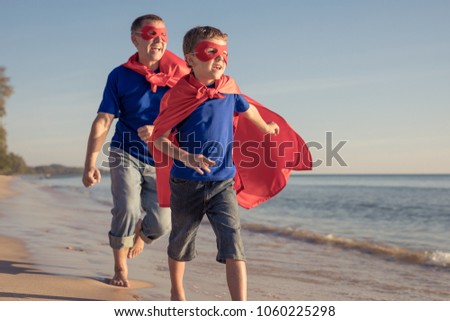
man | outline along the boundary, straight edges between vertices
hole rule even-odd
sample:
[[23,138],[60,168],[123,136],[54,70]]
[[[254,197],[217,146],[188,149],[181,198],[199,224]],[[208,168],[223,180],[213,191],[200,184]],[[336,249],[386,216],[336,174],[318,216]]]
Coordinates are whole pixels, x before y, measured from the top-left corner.
[[[114,258],[114,276],[109,283],[116,286],[129,287],[127,262],[127,258],[133,258],[142,252],[144,244],[153,242],[168,232],[171,226],[169,208],[159,208],[157,201],[154,161],[146,145],[153,131],[153,122],[159,114],[161,98],[182,76],[189,72],[184,61],[166,49],[167,45],[167,35],[163,18],[150,14],[136,18],[131,27],[131,40],[138,51],[126,63],[115,68],[109,75],[97,116],[92,125],[89,137],[82,181],[86,188],[100,182],[101,175],[96,165],[97,157],[101,150],[114,118],[118,119],[110,147],[109,161],[113,202],[111,228],[109,232],[109,239]],[[143,219],[139,219],[142,208],[146,214]]]

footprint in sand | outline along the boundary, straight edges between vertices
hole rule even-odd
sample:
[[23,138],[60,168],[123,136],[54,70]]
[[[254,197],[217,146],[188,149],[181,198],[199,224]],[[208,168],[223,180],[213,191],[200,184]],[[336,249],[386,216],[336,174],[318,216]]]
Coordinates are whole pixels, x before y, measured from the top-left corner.
[[65,249],[70,251],[83,252],[84,252],[84,249],[77,247],[70,246],[66,246]]

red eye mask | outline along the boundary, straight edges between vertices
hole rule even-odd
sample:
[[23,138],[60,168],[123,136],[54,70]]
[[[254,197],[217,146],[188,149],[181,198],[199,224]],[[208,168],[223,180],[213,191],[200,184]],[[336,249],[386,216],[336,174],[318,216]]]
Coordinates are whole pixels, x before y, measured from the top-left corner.
[[168,39],[167,35],[166,28],[158,28],[148,25],[142,27],[140,33],[141,37],[145,40],[149,40],[153,39],[157,37],[161,37],[161,39],[166,43]]
[[[219,56],[223,56],[222,57],[227,65],[228,52],[227,54],[227,45],[219,45],[213,42],[207,41],[202,41],[197,44],[197,45],[195,49],[195,53],[197,58],[202,61],[205,62],[214,59]],[[211,49],[216,49],[214,50],[209,50]]]

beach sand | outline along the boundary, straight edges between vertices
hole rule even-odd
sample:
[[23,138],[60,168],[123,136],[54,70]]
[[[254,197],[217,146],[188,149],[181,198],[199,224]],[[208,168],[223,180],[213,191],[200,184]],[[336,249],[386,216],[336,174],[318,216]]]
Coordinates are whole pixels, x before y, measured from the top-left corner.
[[[0,236],[0,280],[0,300],[83,300],[133,300],[137,299],[135,295],[127,289],[116,288],[94,279],[84,278],[69,278],[50,274],[41,270],[33,263],[29,253],[24,244],[18,239],[4,236]],[[10,188],[10,184],[13,178],[6,176],[0,176],[0,200],[17,195],[17,193]],[[148,287],[152,285],[144,282],[136,282],[135,287]]]
[[[90,203],[88,198],[78,199],[56,191],[43,190],[21,178],[0,177],[3,202],[0,207],[0,216],[2,220],[1,234],[7,231],[6,235],[1,236],[0,258],[0,300],[141,300],[164,301],[169,300],[170,283],[166,252],[167,236],[145,248],[144,252],[137,258],[129,261],[130,288],[117,288],[106,283],[112,274],[113,263],[111,250],[107,242],[106,232],[110,219],[108,206]],[[287,278],[286,273],[294,273],[298,264],[295,259],[290,258],[290,248],[285,246],[285,240],[281,239],[275,242],[268,236],[260,235],[255,238],[243,231],[243,238],[250,238],[248,244],[252,258],[248,265],[249,300],[290,300],[331,298],[315,279],[299,275],[291,275]],[[202,224],[197,237],[198,258],[187,264],[185,280],[185,287],[189,300],[205,301],[230,300],[225,275],[225,265],[217,263],[215,259],[216,252],[214,235],[209,224]],[[84,215],[91,215],[93,221],[76,220],[84,210],[89,211]],[[287,270],[280,270],[276,264],[285,262]],[[16,235],[26,235],[22,240]],[[296,255],[298,260],[302,256]]]
[[[7,237],[0,237],[0,243],[2,246],[0,249],[0,282],[1,286],[0,295],[0,300],[34,300],[83,301],[114,300],[125,301],[139,299],[131,291],[110,286],[97,280],[85,278],[68,278],[46,273],[40,270],[32,263],[25,247],[19,240]],[[148,286],[144,282],[141,286]]]
[[[129,261],[130,288],[117,288],[106,283],[113,273],[112,251],[108,243],[107,232],[110,221],[110,205],[95,201],[80,191],[80,187],[73,193],[68,189],[49,188],[25,178],[0,176],[0,300],[95,300],[118,301],[169,301],[170,282],[167,264],[167,236],[146,247],[143,253],[136,258]],[[360,252],[295,240],[272,234],[250,232],[244,228],[242,232],[247,258],[249,301],[328,301],[381,300],[448,300],[450,296],[450,275],[447,270],[429,268],[382,259]],[[230,300],[225,277],[225,265],[215,262],[216,248],[214,235],[209,224],[205,223],[200,228],[197,238],[198,257],[186,265],[185,286],[188,300],[203,301],[222,301]]]
[[[105,233],[109,223],[108,206],[99,207],[101,222],[89,222],[84,226],[81,221],[74,220],[88,200],[64,199],[64,195],[46,191],[41,191],[19,177],[15,178],[0,176],[0,188],[2,200],[0,211],[2,226],[0,238],[0,293],[0,300],[147,300],[162,301],[169,300],[170,283],[166,257],[167,236],[146,248],[138,258],[129,261],[129,269],[131,288],[119,288],[106,284],[112,272],[112,257]],[[290,279],[285,277],[284,272],[277,270],[266,257],[266,251],[277,251],[272,256],[275,261],[278,255],[285,258],[287,254],[277,249],[283,247],[283,239],[277,244],[267,245],[263,236],[255,239],[256,243],[250,245],[255,256],[260,257],[248,265],[250,300],[295,300],[301,297],[313,299],[314,286],[292,286]],[[230,300],[225,277],[225,266],[215,261],[215,240],[210,226],[202,224],[197,239],[198,257],[187,265],[185,287],[189,300],[205,301],[216,300]],[[98,235],[89,232],[80,237],[79,232],[93,227],[98,226]],[[95,204],[88,204],[86,208],[95,209]],[[22,239],[16,236],[22,234],[28,235]],[[58,235],[73,235],[62,238]]]

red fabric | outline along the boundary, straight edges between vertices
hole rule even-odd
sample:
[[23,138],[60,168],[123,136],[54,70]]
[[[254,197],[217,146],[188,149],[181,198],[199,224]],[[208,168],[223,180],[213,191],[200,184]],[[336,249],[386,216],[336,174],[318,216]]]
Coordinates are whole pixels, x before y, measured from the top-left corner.
[[152,92],[156,92],[158,86],[161,87],[167,86],[172,87],[177,83],[179,79],[190,72],[189,68],[183,60],[173,53],[168,50],[167,49],[159,62],[159,73],[156,73],[145,66],[138,61],[138,52],[131,56],[127,62],[123,64],[123,66],[145,76],[147,81],[150,83]]
[[[212,60],[221,55],[227,65],[228,61],[227,60],[228,56],[227,49],[227,45],[220,45],[216,43],[208,41],[205,40],[198,43],[195,49],[196,51],[195,50],[196,57],[200,60],[204,62]],[[209,51],[206,49],[214,49],[217,51],[213,52]]]
[[[244,95],[247,100],[256,107],[266,122],[273,121],[279,125],[280,129],[279,135],[264,135],[247,118],[236,116],[234,120],[235,137],[233,153],[233,161],[236,167],[235,187],[239,205],[248,209],[255,207],[279,193],[286,186],[291,170],[310,170],[312,166],[312,160],[308,148],[303,140],[282,117],[271,111],[248,96]],[[189,74],[181,79],[170,91],[165,94],[161,102],[161,111],[154,123],[155,127],[149,143],[149,148],[153,153],[157,174],[158,201],[162,207],[168,207],[170,203],[170,196],[169,179],[172,160],[166,155],[154,148],[153,141],[164,134],[190,115],[199,105],[209,98],[221,98],[220,93],[227,94],[241,94],[240,90],[232,78],[225,75],[215,82],[215,88],[208,88],[199,82],[193,75]]]
[[145,40],[149,40],[153,39],[157,37],[161,37],[162,40],[167,43],[168,40],[166,28],[157,28],[153,26],[149,25],[148,25],[141,27],[141,31],[140,33],[141,37]]

